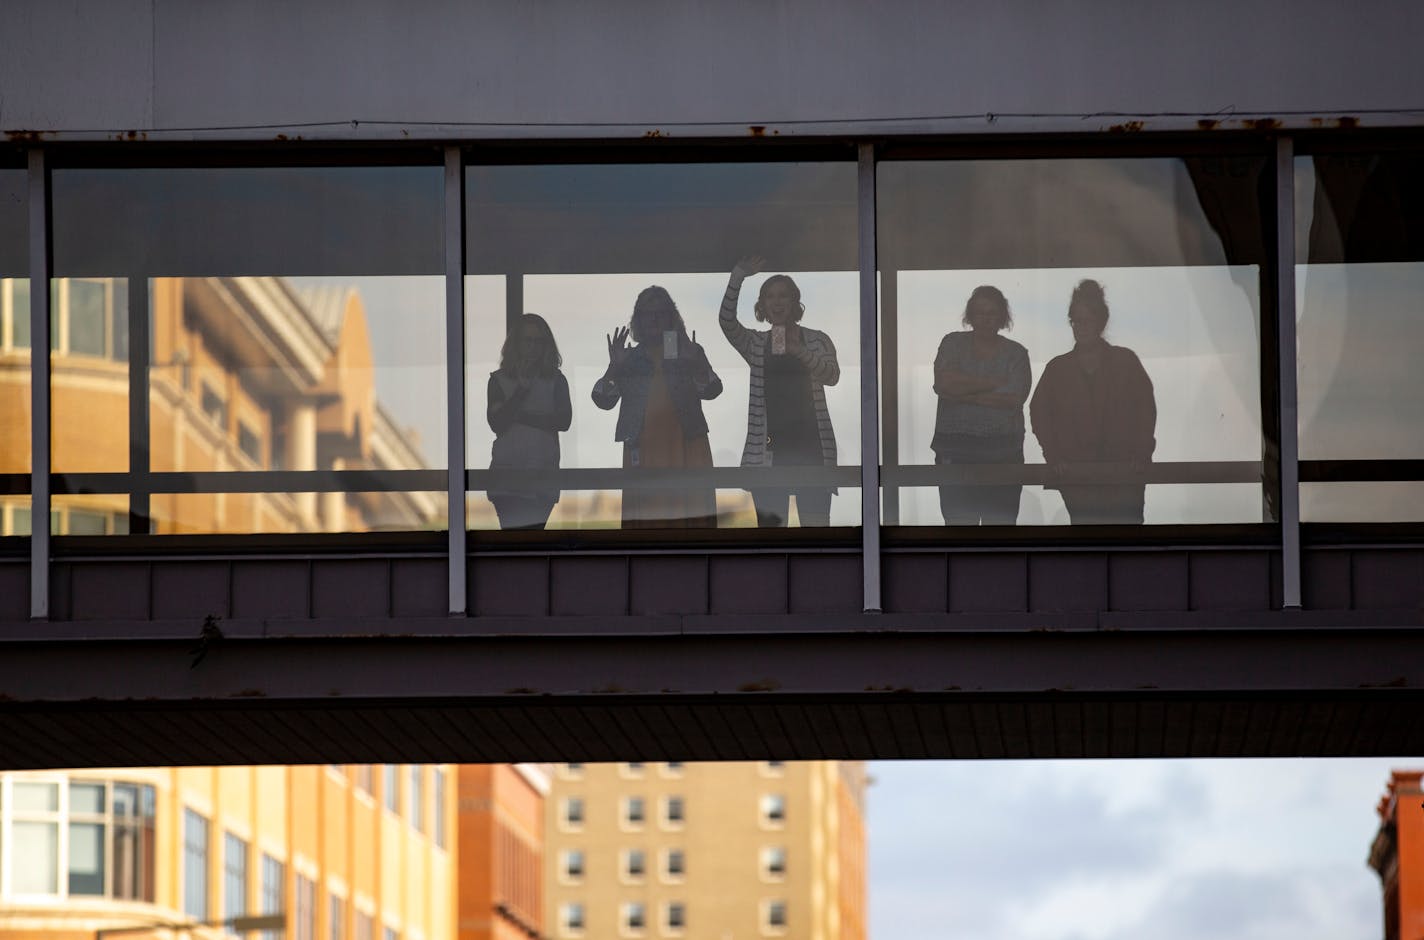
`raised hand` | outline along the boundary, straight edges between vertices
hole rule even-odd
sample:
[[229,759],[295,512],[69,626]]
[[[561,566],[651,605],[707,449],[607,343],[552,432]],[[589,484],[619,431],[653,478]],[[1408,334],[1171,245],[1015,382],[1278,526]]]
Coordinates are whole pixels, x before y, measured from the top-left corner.
[[761,272],[765,267],[765,259],[759,255],[747,255],[740,259],[736,264],[731,273],[731,279],[739,283],[747,277]]
[[621,365],[627,358],[631,352],[628,342],[630,330],[627,326],[616,328],[612,334],[607,336],[609,360],[611,368]]

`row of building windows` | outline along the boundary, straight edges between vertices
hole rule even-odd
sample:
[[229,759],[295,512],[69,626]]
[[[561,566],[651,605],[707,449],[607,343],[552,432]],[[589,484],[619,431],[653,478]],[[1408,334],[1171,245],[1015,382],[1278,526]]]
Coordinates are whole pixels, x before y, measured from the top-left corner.
[[[431,792],[429,802],[429,834],[438,848],[446,848],[448,844],[446,796],[448,789],[447,770],[441,767],[430,767]],[[422,834],[427,832],[426,765],[405,765],[406,804],[411,827]],[[401,765],[380,765],[382,777],[382,804],[389,812],[399,815],[402,807],[402,778]],[[353,765],[351,778],[359,791],[375,798],[375,765]],[[331,765],[334,772],[343,779],[348,779],[343,765]]]
[[[619,933],[625,936],[642,936],[648,929],[648,912],[646,902],[630,901],[619,905]],[[779,935],[788,928],[787,903],[780,899],[763,899],[759,904],[759,924],[764,934]],[[579,902],[568,902],[559,907],[559,927],[563,936],[580,936],[591,929],[587,922],[585,906]],[[664,935],[679,935],[690,926],[686,902],[673,901],[661,904],[660,932]]]
[[[649,764],[642,762],[624,762],[617,765],[620,775],[632,779],[642,778],[646,773]],[[562,776],[567,779],[580,779],[584,776],[585,764],[577,762],[569,762],[558,766]],[[674,762],[670,761],[657,764],[663,776],[681,777],[685,768],[684,762]],[[785,768],[785,761],[762,761],[757,764],[762,773],[775,776],[781,775]]]
[[[779,880],[785,877],[787,870],[787,852],[783,846],[764,846],[759,851],[759,871],[766,880]],[[660,878],[671,883],[679,882],[687,875],[687,864],[684,850],[679,848],[660,849]],[[645,849],[623,849],[620,854],[620,876],[627,882],[641,882],[647,875],[647,857]],[[583,849],[570,849],[562,851],[560,872],[563,881],[573,884],[581,883],[587,874],[587,859]]]
[[[680,829],[686,821],[686,810],[684,797],[672,795],[659,798],[660,808],[660,824],[664,829],[675,830]],[[646,800],[640,796],[626,796],[621,798],[620,825],[629,829],[640,829],[646,822]],[[783,794],[764,794],[760,800],[760,819],[765,826],[779,827],[785,822],[786,800]],[[569,796],[562,799],[560,819],[566,829],[578,829],[584,825],[586,818],[585,798],[578,796]]]

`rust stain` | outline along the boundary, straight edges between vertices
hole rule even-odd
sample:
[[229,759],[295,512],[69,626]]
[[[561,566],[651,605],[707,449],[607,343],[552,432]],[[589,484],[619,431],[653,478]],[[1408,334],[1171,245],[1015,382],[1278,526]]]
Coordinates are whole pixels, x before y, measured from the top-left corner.
[[1317,117],[1312,117],[1309,122],[1312,127],[1323,127],[1325,122],[1323,118]]
[[775,691],[781,688],[781,684],[775,680],[768,678],[745,683],[738,686],[738,691],[743,692],[768,692]]
[[31,130],[13,130],[11,131],[6,131],[6,138],[13,142],[41,142],[50,132]]
[[1258,118],[1254,119],[1244,119],[1242,122],[1243,126],[1252,130],[1265,131],[1279,129],[1282,125],[1278,119],[1272,118]]
[[1337,126],[1342,129],[1354,129],[1360,127],[1360,118],[1353,116],[1342,116],[1337,119]]
[[665,136],[664,132],[659,129],[654,128],[645,132],[644,137],[647,138],[661,138]]
[[752,137],[760,137],[765,136],[766,127],[762,125],[750,125],[749,130]]
[[1201,119],[1197,121],[1197,126],[1199,130],[1208,131],[1214,130],[1219,126],[1220,122],[1215,119]]
[[289,140],[289,136],[283,133],[276,134],[275,140],[280,141],[285,141]]
[[1110,126],[1107,131],[1110,133],[1133,133],[1142,131],[1145,126],[1144,122],[1139,120],[1134,120]]

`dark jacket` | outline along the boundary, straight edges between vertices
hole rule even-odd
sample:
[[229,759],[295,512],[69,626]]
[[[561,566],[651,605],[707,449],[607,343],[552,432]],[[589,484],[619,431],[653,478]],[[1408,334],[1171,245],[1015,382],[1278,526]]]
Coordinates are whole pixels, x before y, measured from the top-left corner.
[[[642,427],[654,366],[639,346],[615,369],[612,365],[593,388],[592,399],[600,409],[609,410],[622,401],[615,433],[615,441],[636,444]],[[712,371],[702,346],[688,341],[691,352],[689,356],[662,361],[662,368],[685,439],[693,439],[707,434],[708,426],[702,411],[701,401],[715,399],[723,390],[721,379]]]

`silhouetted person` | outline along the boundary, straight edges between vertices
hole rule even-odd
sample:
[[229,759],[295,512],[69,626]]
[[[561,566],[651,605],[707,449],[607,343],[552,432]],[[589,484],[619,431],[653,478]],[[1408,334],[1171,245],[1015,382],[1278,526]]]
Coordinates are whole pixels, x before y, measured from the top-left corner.
[[[836,385],[841,375],[834,346],[827,334],[799,325],[805,310],[797,284],[787,275],[774,275],[763,282],[754,309],[756,320],[770,323],[770,330],[757,331],[744,328],[737,319],[738,294],[745,278],[762,270],[763,259],[751,255],[739,261],[731,272],[718,319],[729,342],[750,366],[748,426],[741,463],[743,467],[836,466],[836,444],[823,387]],[[835,488],[820,486],[750,489],[760,527],[786,526],[791,498],[794,494],[802,527],[829,525],[831,497]]]
[[[489,468],[505,470],[558,468],[560,461],[559,433],[570,428],[572,413],[568,384],[560,369],[562,362],[552,331],[543,318],[526,312],[509,331],[502,349],[499,369],[490,375],[487,396],[487,421],[496,435]],[[502,529],[543,529],[561,493],[556,490],[489,490]]]
[[[642,291],[636,300],[630,326],[617,328],[608,338],[609,368],[593,388],[592,399],[599,408],[609,410],[621,401],[614,439],[623,443],[623,468],[683,468],[700,471],[713,465],[702,401],[717,398],[723,385],[713,370],[702,347],[689,337],[678,309],[666,289],[654,285]],[[707,481],[685,489],[625,488],[622,500],[622,523],[625,528],[674,527],[714,527],[716,523],[715,488]]]
[[1129,474],[1150,462],[1155,446],[1156,409],[1152,383],[1134,351],[1107,343],[1102,336],[1110,316],[1103,288],[1096,280],[1082,280],[1073,292],[1068,315],[1075,342],[1074,349],[1048,362],[1030,402],[1031,425],[1054,475],[1073,524],[1143,523],[1145,483],[1095,483],[1083,480],[1083,473],[1074,471],[1074,463],[1119,463],[1118,471]]
[[[1008,300],[998,288],[986,285],[975,288],[966,304],[962,322],[971,330],[946,334],[941,342],[934,362],[934,390],[938,398],[934,436],[931,443],[938,465],[1023,465],[1024,408],[1031,382],[1031,368],[1025,347],[998,334],[1013,325]],[[946,525],[1015,524],[1019,510],[1022,485],[1016,484],[946,484],[939,487],[941,509]]]

